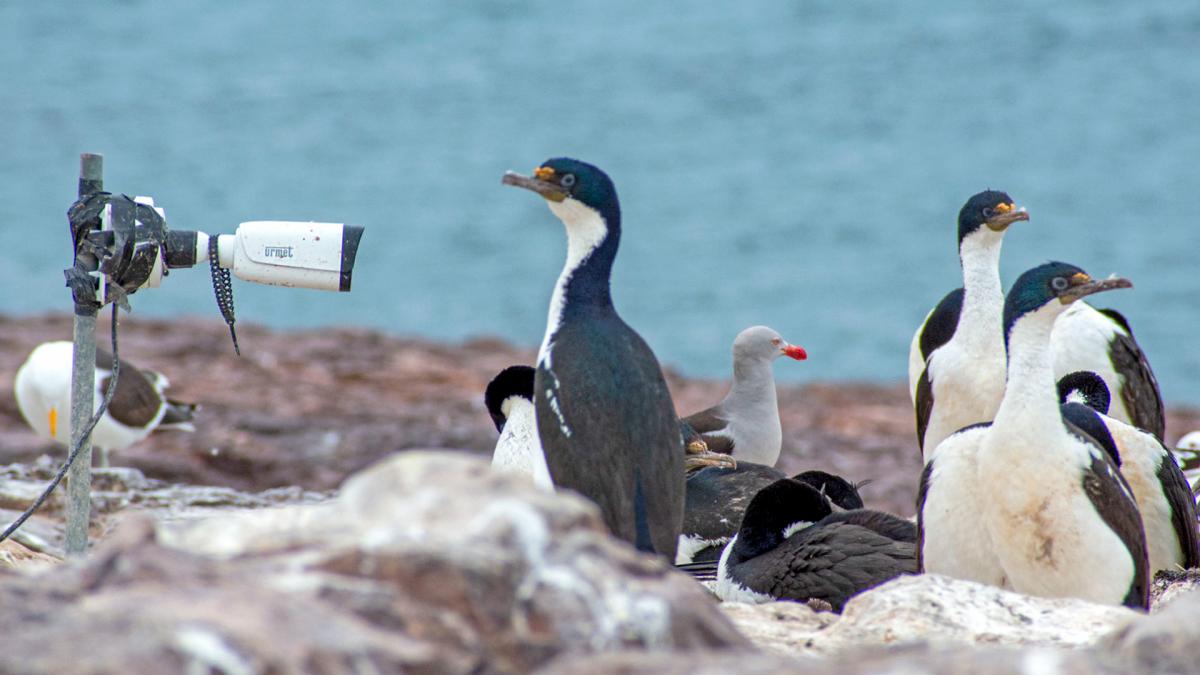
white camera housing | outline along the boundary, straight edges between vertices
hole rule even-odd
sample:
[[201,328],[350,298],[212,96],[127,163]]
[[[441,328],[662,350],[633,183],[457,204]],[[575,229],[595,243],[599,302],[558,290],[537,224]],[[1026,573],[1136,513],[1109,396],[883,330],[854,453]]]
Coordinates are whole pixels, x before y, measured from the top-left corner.
[[[132,268],[130,275],[140,288],[159,287],[167,269],[192,267],[209,260],[211,240],[215,235],[218,266],[229,270],[240,279],[262,284],[346,292],[351,289],[352,273],[363,227],[336,223],[293,221],[252,221],[240,223],[234,234],[209,235],[199,231],[169,229],[165,227],[165,214],[150,197],[138,196],[132,201],[153,208],[158,215],[157,237],[150,217],[138,216],[124,206],[121,257],[113,268],[123,272]],[[102,213],[102,231],[114,230],[113,203],[108,203]],[[106,275],[96,272],[99,279],[98,299],[107,300]]]
[[[338,223],[283,221],[251,221],[241,223],[234,234],[217,235],[219,266],[228,269],[240,279],[263,284],[337,291],[349,291],[353,266],[362,229]],[[197,261],[208,259],[208,236],[197,236]]]

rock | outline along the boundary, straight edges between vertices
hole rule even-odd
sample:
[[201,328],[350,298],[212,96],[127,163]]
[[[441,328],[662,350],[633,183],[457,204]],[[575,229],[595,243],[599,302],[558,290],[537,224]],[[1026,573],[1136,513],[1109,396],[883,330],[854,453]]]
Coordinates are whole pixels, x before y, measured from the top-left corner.
[[479,664],[465,662],[457,655],[374,626],[348,612],[311,597],[278,591],[234,568],[153,544],[152,524],[134,523],[97,550],[85,563],[64,565],[30,579],[0,581],[0,631],[5,637],[5,649],[0,650],[0,671],[31,673],[147,673],[188,672],[257,673],[276,672],[365,672],[466,673]]
[[834,655],[848,649],[864,646],[888,646],[927,642],[936,646],[959,645],[1031,645],[1077,647],[1092,644],[1102,635],[1140,615],[1126,608],[1099,605],[1079,600],[1038,598],[937,575],[903,576],[856,596],[848,603],[841,617],[817,613],[798,603],[768,603],[761,605],[722,605],[726,613],[755,644],[787,655]]
[[852,675],[958,675],[965,673],[976,675],[1129,675],[1107,667],[1093,651],[1039,646],[1023,648],[941,646],[911,644],[889,649],[866,649],[845,653],[838,656],[839,673]]
[[528,672],[559,656],[633,650],[750,649],[750,645],[702,588],[658,558],[643,555],[605,533],[595,506],[573,494],[546,494],[518,478],[493,474],[485,461],[460,453],[418,451],[399,455],[350,478],[336,499],[322,503],[270,507],[204,518],[148,521],[139,513],[124,518],[121,527],[83,562],[71,561],[33,576],[0,580],[0,632],[13,647],[0,654],[0,672],[71,672],[83,657],[93,671],[176,672],[183,670],[240,672]]
[[886,650],[859,650],[839,655],[835,663],[817,659],[789,658],[774,654],[726,652],[625,652],[588,657],[569,657],[558,660],[538,671],[536,675],[590,675],[594,673],[619,673],[623,675],[703,675],[756,674],[807,675],[816,672],[834,672],[840,675],[957,675],[964,673],[979,675],[1009,675],[1015,673],[1034,675],[1093,675],[1127,673],[1104,663],[1096,652],[1047,648],[1012,649],[996,648],[933,648],[927,645],[910,645]]
[[839,620],[838,614],[817,612],[805,604],[787,601],[760,604],[734,603],[722,603],[721,608],[732,620],[739,630],[755,644],[775,653],[790,655],[817,655],[824,652],[814,648],[814,643],[821,639],[824,631]]
[[[211,510],[256,508],[288,503],[313,503],[328,500],[331,493],[306,490],[298,486],[277,487],[257,492],[245,492],[223,486],[172,484],[161,480],[148,478],[138,469],[126,467],[114,467],[105,469],[93,468],[91,487],[93,519],[102,520],[103,516],[130,509],[148,510],[183,518],[211,515]],[[35,462],[28,464],[11,464],[0,468],[0,513],[11,511],[15,513],[22,511],[42,492],[58,469],[60,460],[42,454]],[[38,517],[60,518],[65,505],[65,487],[61,485],[38,510]]]
[[1195,673],[1200,670],[1200,658],[1195,647],[1200,643],[1200,593],[1194,589],[1196,570],[1188,571],[1190,584],[1181,585],[1182,591],[1164,604],[1161,611],[1128,623],[1102,640],[1101,648],[1110,661],[1118,664],[1127,672],[1181,673]]
[[433,607],[456,614],[489,649],[522,671],[560,651],[595,651],[631,647],[735,646],[748,644],[721,614],[707,592],[661,560],[641,555],[607,535],[592,504],[574,495],[539,492],[518,477],[495,475],[485,461],[462,454],[438,452],[407,452],[350,478],[331,508],[313,507],[261,511],[171,530],[166,539],[177,546],[226,556],[247,550],[262,553],[318,544],[324,553],[311,563],[314,568],[382,583],[394,604],[390,610],[381,607],[380,588],[363,593],[353,586],[337,588],[342,601],[377,612],[402,614],[416,607]]
[[60,562],[60,558],[33,550],[11,538],[0,543],[0,568],[28,570],[47,565],[51,565]]
[[570,656],[555,660],[545,667],[536,671],[536,675],[593,675],[597,673],[619,673],[623,675],[755,675],[785,675],[790,673],[803,674],[818,672],[825,665],[815,659],[795,659],[767,653],[750,651],[629,652],[625,651],[602,655]]
[[1195,569],[1187,570],[1164,570],[1156,574],[1151,586],[1151,611],[1158,611],[1164,608],[1181,596],[1200,589],[1200,570]]

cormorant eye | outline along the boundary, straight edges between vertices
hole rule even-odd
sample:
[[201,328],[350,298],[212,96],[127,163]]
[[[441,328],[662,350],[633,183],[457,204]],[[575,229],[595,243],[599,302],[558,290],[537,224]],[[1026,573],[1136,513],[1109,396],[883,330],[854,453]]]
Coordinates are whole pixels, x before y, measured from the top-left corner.
[[1054,290],[1060,292],[1065,290],[1069,287],[1069,283],[1067,279],[1063,277],[1056,277],[1051,280],[1051,285]]
[[563,187],[569,188],[575,185],[576,181],[575,175],[569,173],[564,175],[563,175],[560,181],[560,185]]
[[995,210],[991,207],[986,207],[982,209],[982,214],[985,220],[990,220],[995,214]]

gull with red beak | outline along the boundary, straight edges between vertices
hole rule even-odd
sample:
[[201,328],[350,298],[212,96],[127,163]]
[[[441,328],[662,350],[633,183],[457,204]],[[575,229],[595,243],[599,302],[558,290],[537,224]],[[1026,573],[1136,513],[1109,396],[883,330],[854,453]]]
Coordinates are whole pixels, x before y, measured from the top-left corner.
[[807,354],[802,347],[790,344],[777,332],[767,326],[753,326],[742,331],[733,342],[733,381],[727,396],[715,406],[686,417],[683,421],[699,433],[710,451],[732,455],[735,460],[775,466],[781,452],[782,432],[772,365],[776,357],[785,356],[798,360],[806,360]]

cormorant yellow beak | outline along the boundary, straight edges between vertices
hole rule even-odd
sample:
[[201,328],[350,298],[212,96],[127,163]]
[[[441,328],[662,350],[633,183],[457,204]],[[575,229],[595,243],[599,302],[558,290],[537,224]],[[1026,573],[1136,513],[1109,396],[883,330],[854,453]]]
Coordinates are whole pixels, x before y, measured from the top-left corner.
[[1130,280],[1115,276],[1100,280],[1094,279],[1085,273],[1076,273],[1069,278],[1070,287],[1059,297],[1062,303],[1067,304],[1094,293],[1123,288],[1133,288]]
[[987,226],[994,231],[1003,231],[1014,222],[1019,221],[1025,221],[1029,220],[1028,212],[1023,209],[1017,209],[1013,203],[999,203],[994,208],[995,214],[986,221]]
[[549,201],[558,202],[564,201],[568,195],[568,191],[553,180],[556,176],[554,169],[547,167],[539,167],[533,170],[533,177],[524,176],[510,171],[505,173],[502,179],[502,184],[524,188],[532,191],[542,196]]

